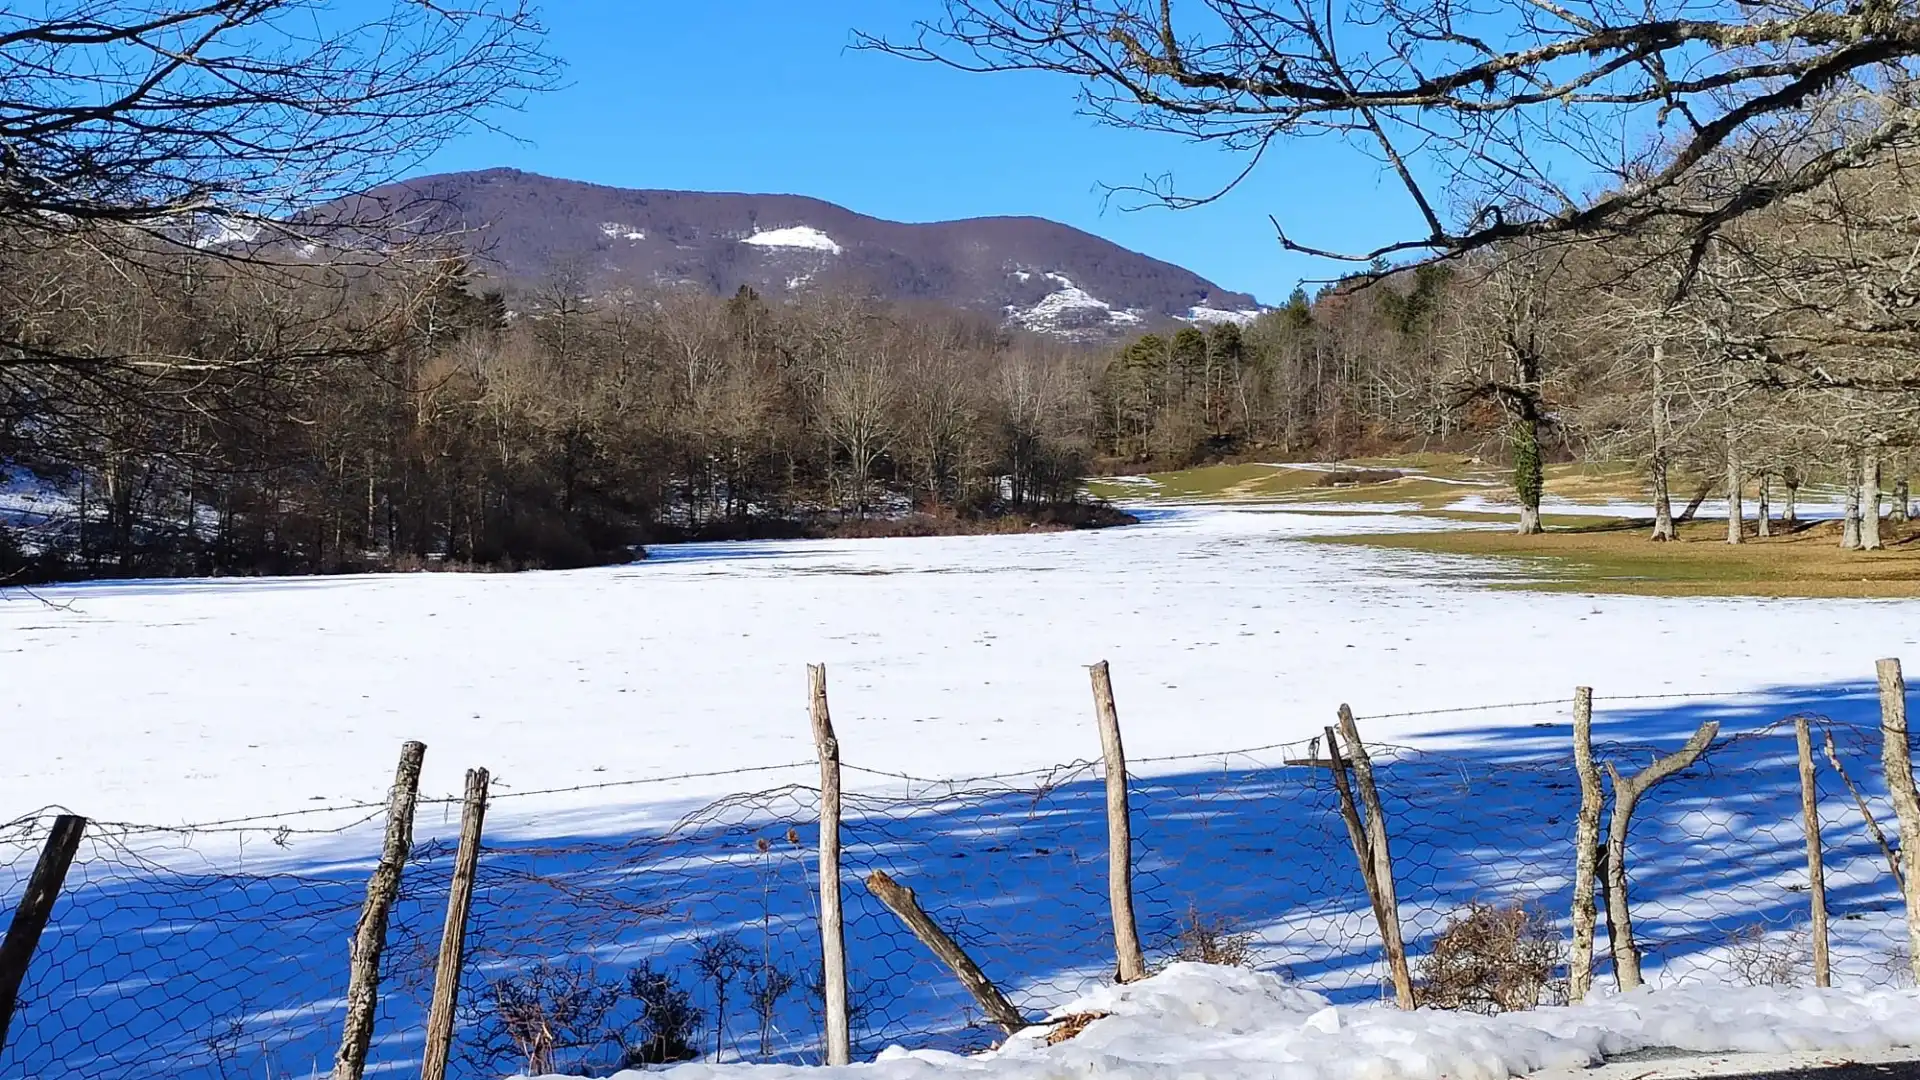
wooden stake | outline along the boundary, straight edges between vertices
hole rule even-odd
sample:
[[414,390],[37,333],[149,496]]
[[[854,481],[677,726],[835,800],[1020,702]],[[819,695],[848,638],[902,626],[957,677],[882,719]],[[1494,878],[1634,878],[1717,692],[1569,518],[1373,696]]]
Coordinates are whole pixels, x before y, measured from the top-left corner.
[[1906,853],[1920,851],[1920,793],[1916,793],[1908,731],[1904,679],[1899,659],[1888,658],[1876,662],[1883,729],[1883,764],[1888,791],[1898,822],[1902,866],[1901,885],[1905,901],[1911,969],[1920,980],[1920,873],[1915,873],[1913,860],[1905,858]]
[[1889,843],[1883,830],[1874,816],[1864,795],[1851,779],[1840,758],[1831,729],[1823,732],[1824,752],[1830,764],[1854,799],[1867,829],[1886,859],[1890,873],[1898,886],[1904,881],[1899,853]]
[[453,1037],[469,916],[471,909],[490,777],[487,769],[472,769],[467,774],[460,833],[441,944],[437,959],[434,989],[428,1019],[422,1069],[422,1080],[444,1080]]
[[1626,856],[1628,833],[1632,814],[1640,798],[1655,785],[1696,762],[1719,731],[1719,723],[1710,721],[1702,724],[1681,750],[1659,758],[1645,769],[1629,777],[1622,777],[1610,761],[1604,766],[1614,789],[1614,806],[1608,829],[1607,864],[1609,935],[1617,982],[1621,990],[1630,991],[1642,985],[1641,957],[1635,941],[1628,901]]
[[0,1049],[4,1049],[20,988],[86,829],[87,819],[76,815],[61,815],[56,817],[39,859],[17,906],[5,938],[0,944]]
[[1601,775],[1594,759],[1592,743],[1592,689],[1578,686],[1574,704],[1574,761],[1581,794],[1581,801],[1576,822],[1572,923],[1573,935],[1569,965],[1569,1001],[1581,1002],[1591,989],[1595,931],[1598,915],[1595,894],[1600,848],[1599,833],[1605,798]]
[[822,773],[819,836],[820,925],[822,938],[823,992],[825,1011],[825,1064],[846,1065],[852,1061],[842,900],[841,831],[842,800],[840,754],[830,715],[824,665],[809,665],[810,716]]
[[1092,686],[1105,766],[1106,804],[1109,839],[1109,894],[1117,960],[1117,978],[1122,984],[1146,977],[1146,967],[1135,918],[1132,883],[1130,814],[1124,751],[1108,664],[1103,660],[1090,668]]
[[1395,986],[1396,1001],[1402,1009],[1412,1010],[1416,1005],[1397,907],[1397,897],[1384,810],[1375,785],[1371,763],[1350,708],[1342,703],[1338,713],[1341,734],[1346,743],[1360,797],[1366,809],[1367,844],[1378,897],[1378,916],[1384,945]]
[[989,1020],[999,1026],[1009,1035],[1029,1025],[1015,1008],[963,950],[919,905],[912,890],[899,884],[883,871],[873,870],[865,880],[870,892],[899,917],[914,935],[948,966],[973,997]]
[[1819,987],[1830,987],[1829,937],[1817,788],[1809,719],[1802,716],[1795,718],[1795,723],[1809,879],[1814,982]]
[[377,1009],[379,969],[392,904],[397,895],[404,866],[411,850],[413,820],[417,801],[420,772],[425,750],[423,743],[411,741],[404,744],[390,796],[386,831],[380,860],[369,880],[366,897],[350,948],[350,972],[342,1039],[333,1068],[332,1080],[363,1080]]
[[1343,818],[1362,878],[1369,902],[1384,943],[1387,937],[1388,922],[1381,903],[1381,894],[1370,842],[1350,784],[1347,762],[1341,753],[1335,729],[1329,725],[1324,730],[1332,772]]

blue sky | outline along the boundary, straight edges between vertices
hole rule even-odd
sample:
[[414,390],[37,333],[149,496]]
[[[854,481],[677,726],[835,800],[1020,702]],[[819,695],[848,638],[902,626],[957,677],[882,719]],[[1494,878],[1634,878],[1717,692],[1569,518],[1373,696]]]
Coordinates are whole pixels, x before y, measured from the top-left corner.
[[1276,304],[1303,278],[1327,278],[1344,268],[1282,252],[1267,216],[1273,213],[1301,240],[1341,249],[1365,246],[1411,224],[1405,206],[1373,162],[1336,142],[1311,143],[1271,153],[1254,179],[1218,205],[1178,212],[1158,208],[1129,212],[1105,199],[1100,185],[1125,185],[1168,173],[1182,190],[1200,190],[1232,174],[1238,159],[1170,137],[1103,127],[1076,113],[1073,82],[1041,75],[971,75],[847,49],[853,29],[896,31],[933,12],[937,0],[691,0],[545,0],[551,49],[569,64],[565,85],[500,122],[523,142],[480,131],[446,147],[419,172],[510,166],[543,174],[625,187],[792,193],[822,198],[869,215],[909,222],[1019,213],[1052,218],[1193,270],[1224,286]]

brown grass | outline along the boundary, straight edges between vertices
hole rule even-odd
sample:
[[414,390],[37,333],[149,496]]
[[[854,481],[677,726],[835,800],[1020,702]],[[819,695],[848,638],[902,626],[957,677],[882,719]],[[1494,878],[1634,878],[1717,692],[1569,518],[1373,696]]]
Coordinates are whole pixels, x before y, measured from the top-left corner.
[[1647,539],[1650,523],[1606,521],[1556,528],[1535,537],[1491,530],[1328,537],[1323,542],[1518,560],[1514,568],[1526,579],[1496,583],[1499,588],[1640,595],[1905,598],[1920,597],[1920,528],[1883,523],[1884,552],[1849,552],[1838,549],[1840,524],[1828,521],[1764,540],[1750,534],[1742,545],[1727,544],[1725,520],[1689,522],[1677,542],[1655,543]]

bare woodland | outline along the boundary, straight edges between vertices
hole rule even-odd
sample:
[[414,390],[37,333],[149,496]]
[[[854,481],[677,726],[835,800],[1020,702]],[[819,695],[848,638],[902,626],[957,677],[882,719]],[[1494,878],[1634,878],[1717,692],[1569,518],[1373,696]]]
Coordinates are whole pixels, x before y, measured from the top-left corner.
[[[884,526],[910,506],[945,522],[1086,523],[1076,492],[1087,473],[1268,454],[1323,458],[1406,449],[1454,449],[1512,462],[1522,531],[1537,531],[1544,462],[1637,461],[1657,508],[1651,537],[1668,540],[1709,494],[1761,511],[1728,541],[1793,527],[1807,485],[1849,491],[1845,547],[1874,549],[1905,519],[1920,386],[1920,196],[1909,63],[1920,46],[1920,18],[1898,4],[1736,4],[1677,12],[1593,3],[1291,5],[1221,0],[948,0],[907,40],[861,39],[867,47],[976,70],[1040,70],[1079,80],[1087,110],[1105,121],[1167,131],[1243,153],[1250,171],[1300,137],[1334,136],[1371,155],[1404,193],[1412,228],[1377,250],[1341,254],[1280,228],[1279,244],[1357,263],[1355,271],[1246,325],[1174,326],[1113,348],[1072,346],[1008,330],[991,317],[819,292],[718,297],[674,289],[594,295],[563,265],[537,288],[493,289],[479,238],[423,233],[423,207],[379,204],[360,194],[560,77],[533,10],[516,0],[376,4],[350,18],[315,0],[46,0],[0,16],[0,443],[8,484],[47,487],[75,508],[64,528],[0,531],[0,573],[16,579],[134,573],[303,572],[404,565],[573,565],[623,558],[645,540]],[[1185,207],[1217,196],[1149,186],[1137,195]]]

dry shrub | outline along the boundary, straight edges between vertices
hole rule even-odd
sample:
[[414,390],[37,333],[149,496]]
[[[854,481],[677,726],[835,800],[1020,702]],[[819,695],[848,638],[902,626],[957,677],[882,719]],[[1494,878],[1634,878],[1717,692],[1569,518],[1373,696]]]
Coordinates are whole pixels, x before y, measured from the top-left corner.
[[1177,961],[1250,968],[1255,967],[1253,950],[1254,934],[1236,931],[1229,919],[1210,918],[1202,914],[1196,906],[1190,906],[1185,923],[1176,938],[1177,948],[1172,959]]
[[1881,950],[1875,959],[1876,983],[1897,988],[1910,989],[1916,985],[1911,963],[1911,954],[1908,945],[1903,942],[1896,942]]
[[1416,980],[1421,1004],[1488,1014],[1528,1009],[1560,999],[1565,990],[1554,974],[1561,962],[1561,942],[1547,914],[1536,906],[1514,903],[1499,905],[1476,901],[1450,918],[1435,937],[1431,951],[1419,960]]
[[1100,1011],[1088,1011],[1068,1014],[1050,1022],[1053,1026],[1045,1038],[1046,1045],[1051,1046],[1067,1041],[1077,1036],[1096,1020],[1108,1017],[1111,1013]]
[[1728,954],[1735,978],[1748,986],[1789,987],[1809,983],[1811,972],[1811,943],[1809,932],[1804,927],[1785,933],[1772,933],[1765,924],[1752,924],[1735,930],[1729,934],[1727,942]]

